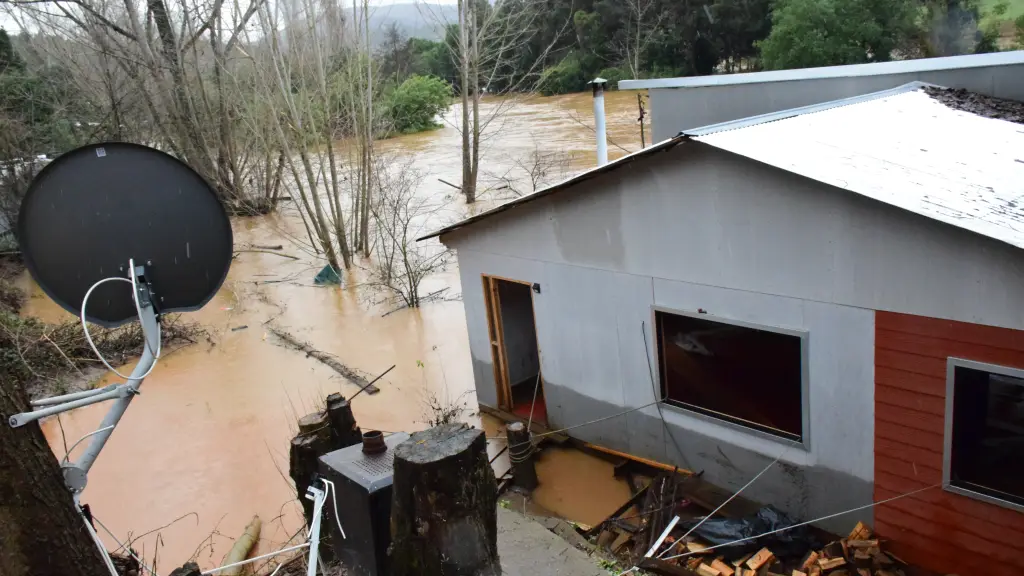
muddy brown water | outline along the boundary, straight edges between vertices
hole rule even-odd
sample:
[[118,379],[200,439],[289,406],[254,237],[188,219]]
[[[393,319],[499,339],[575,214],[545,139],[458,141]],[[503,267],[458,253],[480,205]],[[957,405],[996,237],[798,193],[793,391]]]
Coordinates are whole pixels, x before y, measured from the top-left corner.
[[[284,345],[265,329],[270,322],[370,376],[397,365],[379,384],[380,394],[358,396],[352,405],[363,430],[410,431],[427,427],[429,397],[466,404],[465,420],[486,430],[488,437],[504,436],[497,420],[478,416],[457,266],[426,279],[420,291],[425,294],[448,287],[447,300],[383,315],[398,306],[383,293],[360,285],[367,275],[359,269],[346,274],[345,288],[313,287],[312,278],[324,263],[286,239],[305,235],[294,208],[275,215],[233,221],[236,244],[282,244],[300,260],[244,251],[235,259],[224,287],[204,309],[188,316],[208,328],[212,341],[166,352],[94,465],[83,498],[106,528],[151,560],[158,548],[158,572],[166,573],[196,554],[202,568],[215,568],[254,513],[265,520],[259,550],[274,550],[302,528],[301,515],[288,475],[287,448],[298,417],[313,410],[325,395],[336,390],[349,397],[357,389],[328,367]],[[534,153],[554,154],[566,163],[549,181],[595,165],[590,94],[546,98],[530,97],[514,104],[485,101],[484,114],[500,105],[510,109],[489,125],[481,162],[482,180],[496,188],[505,177],[527,192],[532,187],[516,164]],[[539,507],[587,525],[598,522],[630,496],[625,483],[613,479],[611,464],[572,449],[545,450],[538,465],[541,486],[533,495]],[[460,181],[459,132],[449,125],[438,130],[379,142],[379,149],[409,159],[422,176],[419,194],[447,201],[425,228],[438,226],[508,199],[509,189],[487,192],[477,207],[466,207],[440,179]],[[640,147],[635,92],[612,92],[607,95],[609,154],[613,159]],[[61,416],[63,432],[54,418],[42,425],[54,452],[64,454],[62,434],[69,445],[98,425],[108,406],[96,404]],[[31,296],[23,313],[52,321],[69,317],[25,279]],[[506,454],[493,463],[499,474],[509,468]],[[489,444],[494,455],[504,444],[498,439]],[[110,548],[116,548],[107,534],[102,535]]]

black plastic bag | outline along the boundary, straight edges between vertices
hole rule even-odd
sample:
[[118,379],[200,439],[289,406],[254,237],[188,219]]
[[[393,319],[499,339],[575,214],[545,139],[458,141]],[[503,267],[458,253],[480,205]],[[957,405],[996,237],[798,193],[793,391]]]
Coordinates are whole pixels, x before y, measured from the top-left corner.
[[[691,535],[709,545],[719,545],[775,531],[798,523],[783,512],[770,506],[759,509],[756,515],[743,518],[714,518],[704,521]],[[820,544],[807,525],[717,549],[727,555],[740,555],[755,551],[763,547],[768,547],[778,558],[787,558],[801,556],[811,549],[820,548]],[[694,520],[687,523],[680,523],[687,531],[700,521]]]

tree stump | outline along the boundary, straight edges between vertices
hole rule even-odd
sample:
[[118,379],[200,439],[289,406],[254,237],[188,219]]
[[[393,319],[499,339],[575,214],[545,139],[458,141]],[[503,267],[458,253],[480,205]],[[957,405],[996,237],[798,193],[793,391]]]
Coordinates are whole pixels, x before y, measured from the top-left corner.
[[362,441],[362,433],[355,419],[350,403],[339,393],[333,393],[327,396],[327,413],[331,434],[332,451],[358,444]]
[[313,502],[305,498],[306,491],[312,478],[318,467],[318,460],[320,456],[331,451],[331,432],[327,415],[323,412],[317,412],[301,417],[298,422],[299,434],[292,439],[290,444],[289,465],[289,474],[295,484],[297,496],[302,506],[307,525],[310,525],[313,509]]
[[535,490],[539,483],[534,461],[534,447],[531,440],[531,433],[522,422],[515,422],[508,425],[506,429],[510,461],[512,465],[513,479],[515,485],[527,491]]
[[483,431],[471,428],[463,424],[445,424],[413,435],[395,449],[393,495],[391,517],[392,547],[392,575],[397,576],[500,576],[501,572],[498,557],[496,515],[497,496],[495,479],[486,454],[486,438]]

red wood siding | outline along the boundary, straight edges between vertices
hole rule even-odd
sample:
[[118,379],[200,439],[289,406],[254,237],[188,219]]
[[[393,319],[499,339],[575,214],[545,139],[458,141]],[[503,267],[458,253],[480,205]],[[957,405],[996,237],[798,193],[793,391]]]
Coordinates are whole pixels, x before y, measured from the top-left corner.
[[[896,313],[877,312],[875,339],[875,501],[879,501],[942,482],[947,357],[951,356],[1024,369],[1024,331],[1019,331]],[[1024,574],[1024,512],[1019,512],[934,488],[875,508],[876,532],[891,541],[890,549],[904,560],[942,574],[1007,576]]]

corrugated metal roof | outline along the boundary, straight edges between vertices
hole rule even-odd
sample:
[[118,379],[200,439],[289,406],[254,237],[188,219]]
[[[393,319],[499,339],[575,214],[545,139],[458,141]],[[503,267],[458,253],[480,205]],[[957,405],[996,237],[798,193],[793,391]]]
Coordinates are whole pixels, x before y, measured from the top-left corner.
[[692,130],[648,148],[434,232],[418,240],[433,238],[558,191],[691,139],[831,185],[1024,248],[1024,125],[986,118],[947,107],[923,91],[927,84],[915,82],[890,90],[723,123]]
[[861,64],[762,72],[640,80],[623,80],[618,83],[618,89],[684,88],[793,81],[829,78],[860,77],[888,74],[917,73],[943,70],[1024,64],[1024,51],[1011,51],[994,53]]
[[921,87],[911,84],[912,90],[887,91],[882,96],[804,113],[776,120],[732,127],[721,125],[694,137],[698,141],[913,212],[1024,248],[1024,125],[984,117],[953,109],[932,98]]

